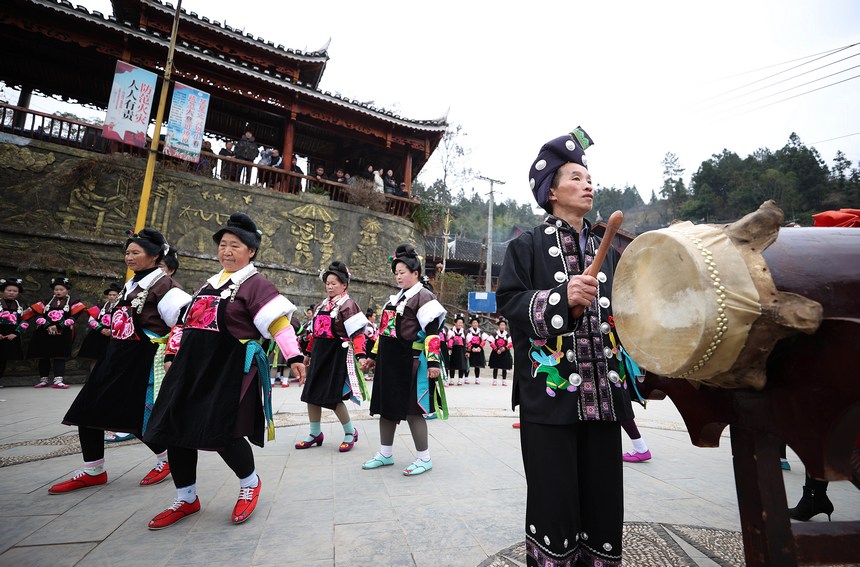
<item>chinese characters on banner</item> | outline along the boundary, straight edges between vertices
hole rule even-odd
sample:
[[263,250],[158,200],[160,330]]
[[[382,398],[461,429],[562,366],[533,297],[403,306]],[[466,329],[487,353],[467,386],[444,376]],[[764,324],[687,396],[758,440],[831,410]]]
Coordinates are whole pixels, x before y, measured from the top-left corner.
[[153,95],[157,78],[155,74],[121,61],[117,61],[110,98],[103,129],[103,137],[109,139],[143,148],[146,144],[146,136],[153,99]]
[[210,95],[204,92],[176,82],[174,88],[164,149],[163,154],[195,163],[199,160]]

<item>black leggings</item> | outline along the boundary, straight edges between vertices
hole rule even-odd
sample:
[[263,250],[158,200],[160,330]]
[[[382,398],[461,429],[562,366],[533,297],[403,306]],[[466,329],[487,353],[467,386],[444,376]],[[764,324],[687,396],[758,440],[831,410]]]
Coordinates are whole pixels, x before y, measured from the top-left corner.
[[54,377],[63,377],[65,369],[66,359],[62,358],[40,358],[38,363],[39,377],[48,377],[53,366]]
[[[171,446],[167,448],[174,485],[178,488],[184,488],[196,484],[196,473],[198,457],[198,449]],[[240,479],[250,476],[255,471],[255,464],[252,449],[249,442],[243,437],[233,439],[232,444],[217,452],[228,466]]]
[[[502,374],[502,381],[506,380],[507,373],[507,369],[501,369]],[[494,368],[493,371],[493,380],[497,379],[498,372],[500,369]]]
[[8,362],[4,359],[0,359],[0,380],[2,380],[3,376],[4,376],[6,367]]
[[[79,427],[79,436],[84,462],[93,462],[104,458],[104,430],[86,427]],[[150,443],[144,443],[155,455],[163,453],[166,449],[165,447]],[[140,439],[141,435],[139,431],[134,434]]]
[[480,376],[480,367],[474,367],[474,374],[476,378],[479,378]]
[[621,426],[627,434],[630,439],[632,440],[641,438],[641,434],[639,431],[634,419],[624,421],[620,422]]

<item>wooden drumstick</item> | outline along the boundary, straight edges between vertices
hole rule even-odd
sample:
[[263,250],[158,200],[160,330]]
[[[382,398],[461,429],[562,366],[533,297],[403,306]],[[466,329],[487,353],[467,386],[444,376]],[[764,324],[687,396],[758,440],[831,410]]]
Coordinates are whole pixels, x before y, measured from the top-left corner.
[[[583,275],[587,275],[596,277],[601,267],[612,241],[623,222],[623,211],[617,210],[608,218],[606,230],[592,263],[584,270]],[[585,311],[585,307],[578,305],[571,308],[571,313],[572,317],[577,318],[581,317]]]

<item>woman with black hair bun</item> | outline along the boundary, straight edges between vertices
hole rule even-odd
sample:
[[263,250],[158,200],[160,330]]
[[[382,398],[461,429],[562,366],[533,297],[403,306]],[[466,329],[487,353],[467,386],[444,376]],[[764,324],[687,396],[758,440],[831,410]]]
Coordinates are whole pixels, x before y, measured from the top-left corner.
[[[378,339],[378,335],[379,331],[376,322],[377,315],[374,309],[368,308],[365,315],[368,320],[368,322],[364,332],[365,336],[365,349],[367,353],[373,352],[376,343]],[[372,372],[365,374],[365,381],[372,381]]]
[[[475,384],[480,386],[480,369],[486,367],[486,359],[484,351],[485,345],[489,342],[490,338],[479,326],[479,319],[477,315],[473,315],[470,319],[470,327],[466,333],[467,356],[469,360],[469,367],[474,370]],[[464,383],[469,384],[468,373]]]
[[[103,357],[99,360],[63,419],[65,425],[77,426],[84,464],[69,480],[53,485],[49,490],[49,494],[61,494],[107,483],[104,462],[104,430],[141,436],[146,427],[145,407],[148,388],[155,370],[164,364],[163,358],[156,358],[158,342],[166,337],[191,297],[174,281],[157,267],[169,247],[163,235],[155,229],[145,228],[136,233],[130,232],[125,244],[125,264],[135,274],[121,289],[118,302],[111,311],[111,337]],[[139,483],[143,486],[159,484],[171,474],[166,444],[145,443],[157,458],[155,466]]]
[[63,380],[66,362],[70,358],[74,339],[74,328],[77,318],[86,308],[85,304],[69,295],[73,286],[68,277],[54,277],[50,283],[53,294],[51,299],[31,305],[22,315],[23,320],[35,319],[35,330],[28,346],[27,357],[40,359],[38,365],[40,380],[34,387],[43,388],[50,386],[49,376],[52,369],[54,374],[52,387],[56,389],[68,389]]
[[492,386],[497,386],[498,382],[498,371],[501,370],[501,385],[506,387],[507,372],[513,368],[513,359],[511,353],[513,347],[511,338],[507,328],[507,320],[500,316],[498,322],[498,328],[490,343],[491,349],[488,365],[493,371],[493,379]]
[[308,405],[310,432],[305,439],[295,444],[295,448],[300,450],[322,445],[324,436],[321,430],[322,408],[333,410],[343,427],[345,437],[339,448],[340,452],[350,452],[360,436],[351,421],[349,412],[343,401],[351,400],[358,405],[368,398],[366,386],[359,368],[360,361],[366,358],[364,331],[368,321],[358,304],[347,293],[351,275],[347,266],[342,261],[334,261],[320,276],[325,285],[327,297],[315,307],[311,335],[308,349],[311,354],[306,382],[300,399]]
[[92,359],[92,364],[90,369],[91,373],[96,362],[104,357],[111,335],[111,317],[113,309],[119,301],[119,295],[123,289],[121,285],[112,281],[102,294],[107,298],[103,306],[95,305],[87,309],[89,316],[88,324],[90,328],[76,356],[80,359]]
[[445,310],[435,297],[420,281],[421,263],[415,250],[410,244],[401,244],[390,259],[396,283],[400,290],[392,296],[383,308],[375,362],[368,358],[362,361],[362,369],[367,370],[375,363],[376,370],[370,408],[371,415],[379,415],[381,445],[379,451],[363,465],[364,470],[394,465],[393,446],[397,424],[405,419],[409,425],[415,445],[417,459],[402,471],[405,476],[419,475],[432,469],[429,447],[428,431],[424,416],[437,411],[442,419],[447,418],[447,409],[444,399],[444,389],[440,382],[440,345],[439,330],[446,314]]
[[23,290],[23,281],[19,278],[2,278],[0,282],[0,388],[3,388],[2,379],[5,372],[7,361],[12,360],[20,360],[24,358],[20,333],[29,326],[22,318],[24,308],[20,301],[19,295]]
[[466,356],[466,340],[464,326],[464,314],[458,313],[455,317],[454,327],[447,332],[447,343],[450,350],[450,364],[447,368],[449,373],[449,384],[453,386],[455,370],[458,374],[457,386],[461,386],[465,377],[468,372],[468,360]]
[[171,246],[168,251],[167,251],[158,266],[169,276],[173,277],[178,270],[180,265],[178,257],[178,250]]
[[144,441],[167,444],[176,494],[172,505],[154,517],[147,526],[152,530],[161,530],[201,510],[196,490],[198,450],[216,451],[239,480],[239,495],[231,515],[231,521],[237,525],[248,520],[256,508],[262,485],[256,470],[251,443],[261,447],[274,436],[268,359],[260,343],[264,339],[274,339],[298,376],[304,378],[303,360],[290,319],[296,308],[271,282],[258,272],[252,261],[260,250],[262,233],[248,215],[236,211],[213,236],[222,270],[211,277],[193,294],[184,318],[181,335],[177,336],[178,325],[168,342],[168,350],[173,352],[176,342],[179,346],[157,398],[144,437]]

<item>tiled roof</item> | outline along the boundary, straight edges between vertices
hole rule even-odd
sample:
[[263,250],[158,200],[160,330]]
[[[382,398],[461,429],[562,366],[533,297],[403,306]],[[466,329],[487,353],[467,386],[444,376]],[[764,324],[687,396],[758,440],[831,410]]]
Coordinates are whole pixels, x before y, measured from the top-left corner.
[[[380,119],[405,128],[421,131],[444,132],[447,128],[447,116],[429,120],[416,120],[403,117],[398,114],[338,94],[320,90],[309,84],[305,84],[300,81],[292,82],[290,77],[260,67],[221,53],[217,53],[185,41],[179,41],[176,46],[176,52],[195,59],[211,63],[276,87],[298,93],[311,98],[324,101]],[[128,21],[119,21],[113,16],[105,16],[96,10],[91,12],[84,6],[74,6],[67,0],[28,0],[28,2],[64,13],[134,37],[139,40],[163,46],[169,45],[169,36]],[[292,51],[295,57],[327,57],[323,51],[303,55],[300,51]],[[269,104],[277,105],[276,101],[268,99]],[[159,0],[146,0],[155,3]]]
[[[448,259],[478,264],[482,262],[482,251],[484,244],[478,241],[468,240],[460,238],[449,238],[449,243],[448,255]],[[441,259],[443,255],[443,250],[444,236],[427,236],[425,239],[426,257],[430,258]],[[503,262],[507,248],[508,242],[501,242],[499,243],[493,242],[493,265],[501,266]]]

